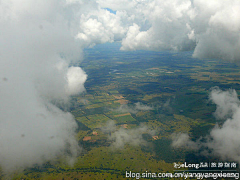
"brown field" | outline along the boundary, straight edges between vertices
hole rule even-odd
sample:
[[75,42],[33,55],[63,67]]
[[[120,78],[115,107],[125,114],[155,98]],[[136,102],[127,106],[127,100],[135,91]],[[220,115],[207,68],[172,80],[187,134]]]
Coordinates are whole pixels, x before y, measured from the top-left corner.
[[91,136],[85,136],[83,139],[83,141],[90,141],[91,140]]
[[126,129],[128,128],[128,124],[124,124],[120,126]]
[[124,114],[114,115],[114,117],[120,117],[124,116],[131,115],[130,113],[128,113]]
[[122,99],[125,98],[121,95],[117,96],[113,95],[114,98],[117,99]]
[[128,100],[121,99],[119,100],[115,101],[119,103],[122,104],[128,104]]
[[93,131],[92,134],[97,136],[98,135],[97,131]]

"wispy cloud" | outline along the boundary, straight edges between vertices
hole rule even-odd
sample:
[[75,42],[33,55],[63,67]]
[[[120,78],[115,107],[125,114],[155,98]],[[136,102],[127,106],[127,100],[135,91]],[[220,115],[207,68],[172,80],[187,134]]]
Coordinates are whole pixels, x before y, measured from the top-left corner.
[[135,114],[140,111],[146,111],[153,110],[154,108],[150,106],[145,105],[139,102],[136,103],[132,106],[124,104],[125,105],[120,105],[118,108],[113,111],[115,111],[123,113],[127,113],[128,112],[134,114]]
[[185,148],[193,150],[198,150],[200,148],[200,144],[199,143],[201,142],[195,142],[191,140],[190,139],[189,135],[185,133],[175,133],[171,135],[172,141],[172,146],[175,148]]
[[110,145],[114,148],[123,148],[125,144],[131,145],[133,146],[146,145],[147,143],[143,138],[143,134],[150,134],[153,136],[155,132],[151,130],[145,125],[142,124],[138,127],[130,129],[124,128],[123,127],[117,128],[116,123],[115,125],[114,121],[109,121],[102,129],[103,132],[109,134],[108,137],[109,141],[113,143]]

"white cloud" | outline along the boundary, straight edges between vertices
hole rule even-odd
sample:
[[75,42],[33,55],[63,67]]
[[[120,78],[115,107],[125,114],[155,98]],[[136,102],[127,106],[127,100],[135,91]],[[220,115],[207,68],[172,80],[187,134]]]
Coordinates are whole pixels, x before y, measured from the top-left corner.
[[[142,27],[141,23],[133,25],[134,26],[130,27],[127,35],[125,39],[123,39],[122,46],[121,50],[134,50],[138,49],[157,50],[171,49],[176,50],[194,49],[194,45],[193,41],[186,35],[192,32],[187,28],[187,24],[190,18],[189,16],[191,9],[191,2],[188,0],[177,0],[165,1],[161,1],[150,1],[152,2],[143,1],[142,6],[137,6],[138,10],[136,10],[139,14],[143,14],[146,20],[150,26],[145,30],[141,31]],[[191,44],[193,47],[190,47]]]
[[106,125],[106,126],[102,128],[103,132],[110,134],[108,138],[112,142],[111,146],[114,148],[123,148],[125,144],[131,145],[133,146],[146,145],[147,142],[144,140],[142,135],[146,133],[153,135],[154,135],[154,131],[149,130],[147,126],[143,125],[141,125],[138,127],[131,129],[126,129],[121,127],[118,129],[114,122],[115,121],[109,121]]
[[101,9],[97,10],[91,11],[85,14],[82,14],[80,20],[80,31],[76,37],[78,39],[83,40],[86,45],[90,46],[94,46],[95,44],[99,44],[109,42],[113,42],[117,40],[121,40],[124,36],[126,29],[123,25],[119,16],[115,15],[104,9]]
[[201,138],[195,142],[191,141],[187,134],[173,135],[173,146],[177,148],[181,147],[185,147],[197,150],[201,148],[210,150],[210,154],[206,154],[219,157],[223,160],[234,161],[240,162],[240,149],[239,151],[240,141],[239,137],[240,135],[240,111],[239,100],[235,91],[233,90],[226,91],[222,91],[215,87],[212,91],[210,96],[212,100],[217,106],[216,114],[218,118],[223,118],[226,120],[221,126],[217,125],[213,128],[208,136],[204,137],[205,141],[200,143]]
[[144,111],[153,110],[153,107],[148,106],[143,104],[139,102],[135,103],[136,107],[135,106],[136,110]]
[[[96,44],[108,42],[121,41],[122,45],[121,50],[153,50],[157,51],[162,50],[194,50],[193,56],[199,58],[217,58],[235,61],[240,59],[240,54],[238,50],[240,46],[240,22],[239,18],[240,8],[240,4],[238,0],[233,0],[229,3],[223,0],[213,0],[209,1],[197,0],[161,0],[157,1],[143,0],[123,0],[103,0],[90,1],[82,0],[68,0],[67,3],[75,7],[74,15],[76,15],[79,25],[73,32],[77,31],[76,38],[83,41],[85,46],[93,46]],[[109,8],[117,12],[115,14],[111,13],[103,8]]]
[[140,111],[146,111],[153,110],[153,107],[148,106],[143,104],[139,102],[138,102],[134,104],[134,106],[125,105],[125,104],[118,107],[115,111],[122,112],[120,113],[125,113],[129,112],[130,113],[135,114]]
[[210,135],[211,139],[213,139],[208,142],[208,147],[212,149],[214,154],[221,157],[222,159],[226,160],[232,160],[240,162],[240,149],[239,151],[240,141],[239,137],[240,133],[240,106],[238,97],[235,91],[234,90],[224,91],[216,90],[212,92],[213,101],[217,104],[216,116],[221,118],[225,118],[227,120],[223,123],[222,127],[217,126],[211,131]]
[[192,23],[195,28],[197,43],[196,50],[195,48],[194,55],[195,57],[204,58],[217,58],[229,60],[240,60],[240,54],[238,50],[240,46],[240,37],[239,33],[240,21],[240,2],[235,0],[231,1],[231,3],[226,3],[228,2],[222,0],[220,1],[210,1],[194,0],[195,8],[195,12],[197,15],[194,19],[193,23]]
[[59,109],[53,102],[63,101],[67,103],[69,95],[79,93],[85,90],[83,86],[86,79],[86,74],[78,67],[68,67],[71,61],[78,60],[81,56],[81,44],[75,40],[71,26],[67,26],[68,18],[65,13],[69,11],[69,7],[62,1],[50,0],[52,1],[38,1],[24,0],[18,1],[4,0],[0,2],[0,33],[0,84],[1,88],[0,93],[1,98],[0,105],[0,165],[5,172],[13,171],[35,165],[40,165],[46,161],[51,161],[61,155],[67,155],[73,158],[77,156],[79,149],[78,143],[75,137],[75,132],[77,125],[72,115]]
[[[121,50],[129,50],[146,49],[152,49],[154,45],[152,43],[150,46],[149,41],[151,44],[150,38],[151,38],[149,34],[152,34],[146,31],[141,31],[140,33],[140,27],[136,24],[134,22],[133,26],[130,26],[125,39],[122,40],[122,45]],[[154,46],[157,46],[157,42],[156,45]]]
[[85,80],[86,82],[87,76],[83,70],[79,67],[71,67],[68,69],[67,76],[67,80],[68,84],[67,89],[67,93],[70,95],[75,95],[85,90],[84,85]]
[[127,31],[122,38],[122,50],[136,50],[140,49],[149,50],[163,50],[167,49],[174,50],[194,50],[193,56],[199,58],[216,58],[225,59],[233,61],[240,59],[240,54],[238,50],[240,46],[240,22],[240,3],[238,0],[234,0],[229,3],[223,0],[213,0],[209,1],[197,0],[180,0],[138,1],[124,1],[116,0],[118,1],[106,0],[107,1],[98,0],[97,3],[103,8],[109,8],[117,11],[115,17],[119,17],[121,21],[120,25]]
[[213,88],[210,94],[210,100],[217,105],[217,108],[214,114],[215,114],[216,118],[221,119],[225,119],[232,116],[238,109],[240,103],[237,94],[235,90],[223,91],[222,91],[217,87],[215,88]]
[[190,139],[189,135],[185,133],[177,133],[179,134],[174,133],[174,135],[173,133],[171,137],[172,139],[172,146],[175,148],[179,148],[183,147],[189,149],[195,150],[199,149],[199,142],[197,143],[191,140]]

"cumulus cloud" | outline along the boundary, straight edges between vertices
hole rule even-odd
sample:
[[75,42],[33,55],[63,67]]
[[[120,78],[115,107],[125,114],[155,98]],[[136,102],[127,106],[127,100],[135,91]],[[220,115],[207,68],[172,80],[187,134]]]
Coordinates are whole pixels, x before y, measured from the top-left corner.
[[218,118],[221,118],[226,120],[221,126],[217,125],[213,128],[208,136],[204,137],[205,142],[200,142],[201,138],[196,142],[190,141],[188,134],[181,134],[177,136],[173,136],[173,143],[172,143],[174,147],[189,147],[187,148],[195,147],[194,149],[196,150],[201,148],[210,150],[210,155],[217,156],[224,160],[232,160],[240,162],[240,149],[239,151],[240,141],[239,137],[240,135],[240,111],[239,100],[235,91],[233,90],[226,91],[222,91],[218,88],[212,89],[211,96],[210,96],[213,102],[217,104],[217,109],[215,113]]
[[229,3],[223,0],[216,1],[214,0],[209,1],[197,0],[171,0],[167,1],[161,0],[157,1],[143,0],[145,1],[132,0],[134,1],[125,0],[124,2],[119,0],[115,1],[109,0],[98,0],[97,3],[103,8],[109,8],[115,10],[116,12],[115,18],[120,18],[121,26],[124,30],[122,35],[122,50],[137,50],[141,49],[148,50],[163,50],[167,49],[174,50],[194,50],[193,56],[199,58],[217,58],[235,61],[240,59],[240,54],[238,50],[240,46],[240,37],[239,33],[240,21],[240,3],[238,0],[234,0]]
[[109,42],[113,42],[119,40],[123,38],[126,31],[126,27],[125,26],[121,20],[121,17],[112,13],[105,9],[97,9],[99,10],[94,10],[87,13],[81,15],[80,22],[80,28],[79,32],[76,37],[78,39],[82,40],[88,46],[95,46],[93,45]]
[[123,148],[125,144],[131,145],[133,146],[146,145],[147,142],[144,140],[142,135],[146,133],[149,134],[153,135],[154,133],[153,131],[149,130],[147,126],[143,125],[141,125],[138,127],[132,129],[128,129],[121,127],[118,129],[114,121],[109,121],[106,125],[106,126],[102,128],[102,131],[109,134],[108,140],[112,142],[111,146],[114,148]]
[[228,3],[224,1],[207,1],[198,0],[194,1],[195,13],[197,14],[195,18],[194,26],[196,26],[196,23],[199,22],[198,28],[195,28],[197,43],[196,49],[194,51],[194,56],[202,58],[204,57],[213,58],[220,58],[230,60],[240,60],[240,54],[237,50],[240,46],[240,40],[239,29],[240,25],[239,21],[240,13],[239,15],[240,6],[240,2],[236,0],[232,1]]
[[[109,42],[120,41],[122,44],[121,50],[153,50],[157,51],[162,50],[194,50],[193,56],[199,58],[217,58],[235,61],[240,59],[240,54],[238,50],[240,46],[240,19],[240,2],[237,0],[233,0],[229,3],[223,0],[216,1],[214,0],[209,1],[197,0],[157,0],[159,1],[141,0],[97,0],[93,1],[81,0],[67,0],[67,4],[74,10],[69,18],[74,18],[77,23],[72,31],[77,39],[83,41],[84,47],[91,47],[97,44]],[[117,11],[113,14],[105,8],[107,8]]]
[[232,89],[228,91],[223,91],[221,90],[217,87],[216,87],[212,89],[209,99],[215,104],[217,105],[217,108],[214,114],[217,119],[225,119],[232,116],[238,109],[239,107],[240,102],[238,98],[238,96],[235,90]]
[[153,107],[148,106],[143,104],[139,102],[138,102],[133,105],[135,106],[130,106],[125,104],[121,105],[116,109],[114,110],[118,112],[125,113],[129,112],[130,113],[135,114],[140,111],[146,111],[153,110]]
[[60,102],[67,103],[70,95],[76,94],[85,90],[83,85],[86,79],[86,73],[79,67],[69,67],[69,63],[77,60],[81,57],[82,45],[75,38],[67,15],[70,7],[63,1],[49,0],[51,1],[40,1],[24,0],[18,1],[4,0],[0,2],[0,43],[0,84],[1,88],[0,93],[1,98],[0,105],[0,166],[6,172],[12,171],[36,165],[40,165],[45,162],[53,160],[61,155],[72,157],[76,157],[80,148],[75,138],[75,132],[77,125],[72,115],[59,109],[55,103]]
[[143,1],[141,6],[139,5],[137,6],[138,12],[142,12],[147,21],[150,26],[148,29],[141,31],[141,24],[133,24],[129,29],[126,38],[122,42],[122,50],[134,50],[138,49],[157,50],[171,49],[174,50],[184,50],[194,48],[194,42],[188,38],[188,34],[192,31],[189,25],[188,25],[192,9],[191,8],[191,1],[187,0],[174,0],[166,1],[160,0],[162,1]]
[[85,90],[84,85],[85,80],[86,82],[87,76],[83,70],[79,67],[69,67],[67,73],[67,90],[66,90],[69,95],[74,95],[78,94],[84,90]]
[[217,126],[210,132],[211,139],[208,143],[208,147],[212,149],[214,154],[219,156],[223,159],[228,159],[235,160],[239,162],[240,162],[240,149],[239,151],[240,141],[239,137],[240,133],[240,111],[239,100],[235,91],[234,90],[224,91],[217,90],[212,92],[212,96],[219,97],[217,98],[213,98],[213,101],[217,104],[217,108],[216,112],[218,116],[222,118],[227,117],[226,115],[228,115],[228,117],[221,127]]

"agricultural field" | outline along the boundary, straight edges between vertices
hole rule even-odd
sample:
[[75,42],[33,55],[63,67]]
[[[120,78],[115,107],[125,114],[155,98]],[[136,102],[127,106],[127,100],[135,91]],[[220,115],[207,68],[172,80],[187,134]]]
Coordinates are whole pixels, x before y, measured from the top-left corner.
[[[209,101],[209,92],[211,88],[217,86],[224,90],[232,88],[239,92],[240,75],[239,68],[235,63],[227,63],[217,60],[206,60],[195,59],[191,57],[192,52],[149,52],[144,51],[126,52],[119,51],[119,44],[107,44],[108,48],[95,47],[85,50],[85,58],[81,66],[89,76],[85,84],[86,91],[82,94],[72,97],[71,112],[74,116],[79,127],[75,135],[82,149],[72,166],[59,159],[53,164],[26,170],[20,174],[16,175],[13,179],[91,179],[125,179],[125,171],[140,172],[174,172],[173,162],[193,161],[200,157],[195,157],[193,150],[181,149],[176,149],[171,146],[172,134],[181,132],[189,134],[192,139],[197,139],[205,135],[218,123],[213,114],[217,107]],[[131,142],[131,137],[136,139]]]

